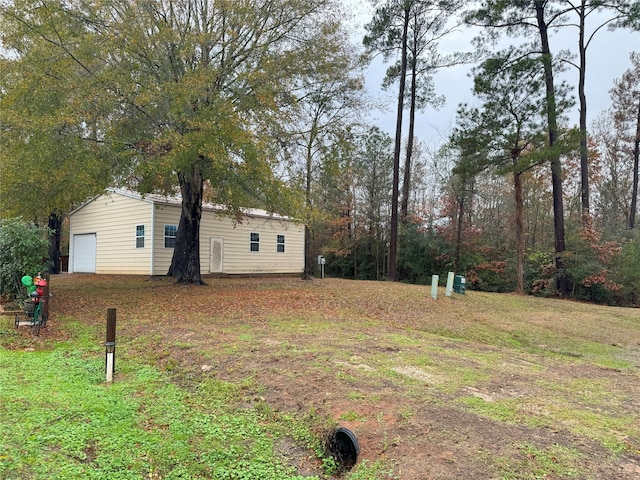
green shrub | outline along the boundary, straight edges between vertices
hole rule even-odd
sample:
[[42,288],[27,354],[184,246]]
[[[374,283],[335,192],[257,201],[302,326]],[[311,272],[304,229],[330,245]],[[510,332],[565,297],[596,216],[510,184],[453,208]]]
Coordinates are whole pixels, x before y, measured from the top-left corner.
[[511,271],[509,262],[505,261],[492,261],[477,264],[467,271],[467,280],[469,287],[477,290],[491,292],[507,292],[515,290],[515,274]]
[[640,305],[640,233],[633,238],[628,241],[623,242],[621,250],[615,261],[615,281],[622,286],[621,294],[626,302],[632,305]]
[[0,294],[18,296],[21,291],[21,278],[25,275],[33,276],[40,272],[48,269],[48,229],[39,227],[32,223],[24,221],[21,217],[0,220]]
[[527,292],[531,294],[542,296],[550,296],[555,294],[555,265],[553,252],[547,251],[531,251],[527,256],[525,263],[525,283]]
[[568,244],[572,247],[566,252],[564,257],[567,275],[572,285],[572,296],[577,299],[604,304],[619,304],[621,286],[614,281],[616,259],[622,249],[619,241],[608,241],[603,238],[603,234],[595,229],[589,222],[585,225],[576,226],[567,229]]
[[448,271],[450,262],[449,247],[430,231],[423,231],[418,224],[411,222],[401,227],[399,234],[398,250],[397,254],[398,272],[400,279],[404,282],[429,285],[433,275]]

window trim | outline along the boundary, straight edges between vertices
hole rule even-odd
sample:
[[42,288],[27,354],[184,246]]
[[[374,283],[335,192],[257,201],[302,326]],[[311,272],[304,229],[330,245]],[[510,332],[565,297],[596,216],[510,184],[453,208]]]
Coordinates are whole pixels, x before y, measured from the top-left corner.
[[260,233],[258,232],[251,232],[250,235],[250,252],[259,252],[260,250]]
[[[139,224],[141,225],[136,225],[136,230],[135,245],[136,249],[141,248],[145,248],[145,225],[143,224]],[[140,231],[141,228],[141,233]]]
[[285,245],[286,244],[285,240],[285,235],[283,234],[277,234],[276,237],[276,253],[285,253],[286,250]]
[[[175,248],[175,243],[177,236],[177,234],[178,226],[173,224],[164,224],[164,232],[163,230],[164,236],[164,248]],[[174,234],[173,236],[169,235],[167,235],[167,227],[174,227],[175,229]],[[167,241],[168,239],[172,239],[172,241],[173,245],[169,246],[167,246]]]

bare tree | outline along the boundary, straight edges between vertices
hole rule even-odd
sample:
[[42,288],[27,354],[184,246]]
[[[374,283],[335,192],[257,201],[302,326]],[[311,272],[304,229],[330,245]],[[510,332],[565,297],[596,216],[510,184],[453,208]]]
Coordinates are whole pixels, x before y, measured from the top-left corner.
[[615,85],[610,92],[613,104],[614,125],[617,130],[626,133],[627,142],[631,145],[633,164],[632,184],[628,222],[628,228],[634,229],[636,224],[638,193],[640,145],[640,54],[634,52],[631,56],[632,68],[624,73],[621,79],[615,81]]
[[[569,6],[564,10],[568,13],[574,13],[577,17],[577,23],[571,25],[578,28],[578,41],[579,59],[578,63],[569,62],[578,69],[579,74],[578,83],[579,112],[580,148],[580,175],[581,181],[580,192],[582,216],[583,223],[587,221],[590,213],[589,164],[588,160],[589,156],[587,137],[587,99],[585,89],[587,66],[587,52],[597,33],[607,26],[611,28],[622,25],[633,26],[633,19],[632,2],[625,0],[581,0],[564,2]],[[588,31],[588,17],[596,17],[597,23]],[[598,16],[596,14],[604,14],[605,18]]]
[[[406,218],[407,214],[411,185],[411,159],[413,151],[416,110],[431,104],[436,106],[444,100],[434,93],[433,76],[438,69],[467,61],[470,55],[456,54],[442,56],[438,54],[438,43],[440,39],[454,31],[456,26],[449,23],[454,14],[460,9],[464,2],[451,0],[388,0],[381,3],[377,9],[373,19],[367,27],[368,32],[364,39],[364,43],[371,51],[382,53],[386,61],[396,55],[397,59],[388,69],[383,85],[387,87],[398,82],[398,96],[396,122],[394,157],[394,181],[392,199],[391,234],[389,252],[389,280],[398,281],[397,264],[398,220]],[[404,103],[409,102],[409,128],[404,167],[400,212],[398,214],[398,196],[400,192],[400,164]],[[405,88],[410,78],[409,89]]]

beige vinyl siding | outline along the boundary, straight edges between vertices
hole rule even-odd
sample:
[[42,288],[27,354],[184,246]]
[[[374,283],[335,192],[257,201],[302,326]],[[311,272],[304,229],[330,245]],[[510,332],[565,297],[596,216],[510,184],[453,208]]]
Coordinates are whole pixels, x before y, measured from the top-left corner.
[[[293,222],[274,218],[244,217],[241,223],[234,224],[230,218],[215,212],[204,210],[201,224],[200,239],[201,273],[208,273],[210,261],[210,241],[211,237],[224,239],[223,260],[223,274],[274,273],[302,273],[304,266],[304,230],[301,225]],[[260,237],[258,253],[250,251],[250,237],[252,232],[259,233]],[[285,235],[285,253],[277,252],[277,235]]]
[[[72,213],[70,239],[79,234],[96,234],[96,273],[167,275],[175,249],[164,247],[164,225],[179,225],[181,208],[179,204],[154,201],[149,197],[142,199],[133,194],[113,192],[89,202]],[[200,229],[201,274],[210,274],[211,239],[215,237],[218,250],[222,245],[222,274],[301,273],[304,267],[304,230],[302,225],[291,221],[256,215],[243,217],[242,222],[234,223],[230,217],[204,207]],[[138,225],[145,225],[145,237],[144,248],[136,248],[136,229]],[[260,251],[250,252],[251,232],[260,233]],[[285,252],[277,252],[277,235],[285,235]]]
[[[201,274],[208,274],[210,265],[210,238],[224,239],[223,249],[222,272],[228,274],[271,273],[302,273],[304,266],[304,228],[294,222],[254,217],[244,217],[242,223],[235,224],[230,217],[210,210],[203,210],[200,228],[200,244]],[[179,225],[180,207],[167,205],[155,205],[155,235],[154,274],[163,275],[169,271],[174,248],[164,248],[164,225]],[[250,232],[260,233],[260,252],[250,252]],[[285,252],[278,254],[276,244],[278,234],[285,235]]]
[[[132,274],[149,274],[151,266],[151,203],[117,194],[101,196],[85,205],[71,215],[70,233],[71,243],[74,235],[90,233],[96,233],[96,273],[101,274],[115,273]],[[138,225],[145,225],[145,243],[144,248],[136,248],[136,229]]]
[[179,226],[181,208],[176,206],[166,205],[155,205],[154,208],[154,263],[154,275],[166,275],[170,267],[174,249],[164,247],[164,229],[165,225],[172,225]]

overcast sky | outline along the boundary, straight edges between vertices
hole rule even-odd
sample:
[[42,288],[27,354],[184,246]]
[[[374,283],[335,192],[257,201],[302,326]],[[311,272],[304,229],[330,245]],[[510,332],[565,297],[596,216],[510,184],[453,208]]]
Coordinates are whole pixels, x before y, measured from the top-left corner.
[[[587,68],[586,87],[588,124],[610,105],[609,91],[613,85],[613,81],[621,76],[631,65],[629,56],[632,51],[640,52],[640,33],[627,30],[612,31],[600,30],[587,50]],[[458,105],[462,102],[474,103],[471,91],[473,81],[468,75],[471,66],[461,66],[440,71],[435,78],[437,93],[446,96],[446,104],[438,112],[430,108],[419,114],[416,125],[416,137],[430,146],[439,144],[449,133],[455,122],[455,115]],[[379,127],[393,136],[395,132],[397,86],[387,92],[382,91],[380,86],[387,66],[378,58],[372,64],[368,70],[366,78],[367,89],[372,96],[386,98],[389,112],[372,112],[371,123]],[[550,43],[553,51],[569,49],[577,54],[578,32],[573,28],[565,28],[563,33],[551,33]],[[470,49],[471,31],[464,29],[439,43],[441,52]],[[351,0],[356,17],[357,31],[363,32],[361,27],[372,18],[373,8],[367,0]],[[561,77],[575,87],[573,94],[577,98],[578,69],[571,67]],[[571,123],[578,125],[578,107],[577,102],[571,117]],[[587,27],[595,28],[595,21]]]

